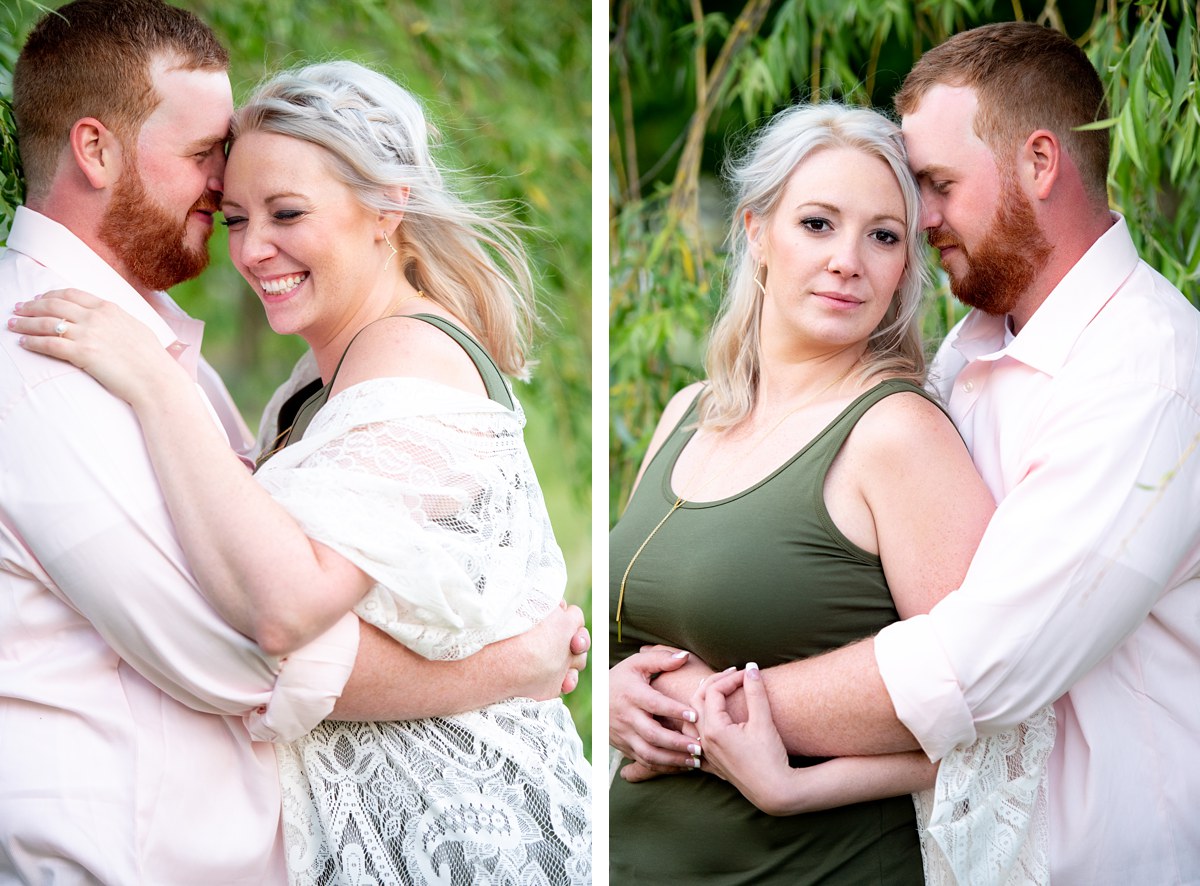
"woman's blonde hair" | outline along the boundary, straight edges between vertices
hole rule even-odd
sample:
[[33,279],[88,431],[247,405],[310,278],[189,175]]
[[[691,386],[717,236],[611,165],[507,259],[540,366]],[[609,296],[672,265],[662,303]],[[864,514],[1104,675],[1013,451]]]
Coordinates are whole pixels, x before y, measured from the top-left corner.
[[431,155],[430,138],[438,134],[428,123],[421,105],[409,92],[384,75],[351,61],[334,61],[300,67],[268,77],[234,115],[230,138],[257,131],[281,134],[319,146],[329,153],[336,176],[373,212],[403,212],[398,249],[404,272],[413,286],[457,316],[481,342],[505,374],[528,377],[527,348],[536,320],[533,282],[526,253],[512,225],[486,205],[469,204],[451,190]]
[[793,106],[779,113],[754,136],[743,155],[727,164],[726,177],[736,200],[729,237],[731,247],[725,297],[710,338],[706,359],[709,382],[699,403],[700,425],[717,430],[734,426],[748,416],[757,398],[760,370],[761,291],[755,280],[759,267],[752,254],[744,220],[747,210],[766,224],[773,213],[793,172],[803,161],[824,148],[851,148],[885,161],[893,171],[901,189],[906,211],[906,265],[897,292],[881,322],[870,336],[864,361],[864,378],[881,374],[924,381],[925,359],[920,334],[920,302],[930,280],[922,245],[919,190],[908,165],[898,126],[878,112],[831,103]]

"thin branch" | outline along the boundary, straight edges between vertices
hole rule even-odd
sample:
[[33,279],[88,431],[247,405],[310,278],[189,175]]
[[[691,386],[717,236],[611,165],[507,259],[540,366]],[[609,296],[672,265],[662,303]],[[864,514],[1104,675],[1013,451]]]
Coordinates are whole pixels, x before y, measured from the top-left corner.
[[[704,82],[703,100],[699,102],[688,123],[687,135],[671,189],[672,193],[668,208],[668,225],[678,222],[688,237],[698,242],[699,221],[698,188],[699,169],[703,151],[703,141],[708,122],[715,109],[722,89],[732,69],[732,62],[760,28],[770,7],[770,0],[749,0],[732,26],[714,64],[707,74],[697,71],[697,84]],[[699,10],[699,0],[695,0],[693,8]]]

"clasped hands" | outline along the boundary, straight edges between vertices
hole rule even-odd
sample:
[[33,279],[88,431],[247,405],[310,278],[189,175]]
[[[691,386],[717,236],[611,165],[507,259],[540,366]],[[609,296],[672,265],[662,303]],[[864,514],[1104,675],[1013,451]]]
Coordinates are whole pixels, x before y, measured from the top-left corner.
[[768,786],[773,773],[788,765],[788,755],[772,719],[767,694],[756,665],[750,664],[744,671],[731,668],[719,674],[693,654],[666,646],[648,646],[610,670],[610,744],[634,761],[621,769],[621,777],[630,783],[701,768],[731,782],[750,798]]

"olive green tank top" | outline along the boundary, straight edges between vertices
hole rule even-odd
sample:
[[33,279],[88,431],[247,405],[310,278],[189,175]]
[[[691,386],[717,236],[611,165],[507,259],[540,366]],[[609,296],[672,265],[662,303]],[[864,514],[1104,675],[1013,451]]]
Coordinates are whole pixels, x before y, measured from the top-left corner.
[[[877,402],[897,392],[913,392],[931,399],[918,385],[889,379],[859,396],[808,444],[769,476],[738,494],[713,502],[685,503],[660,526],[629,570],[622,608],[622,640],[618,642],[613,619],[621,580],[636,551],[677,500],[670,481],[675,462],[695,431],[683,429],[695,420],[695,403],[653,459],[627,509],[610,534],[610,664],[616,664],[645,644],[662,643],[690,650],[717,670],[754,661],[766,667],[818,654],[873,634],[898,617],[878,556],[859,548],[835,526],[825,505],[823,490],[828,470],[858,420]],[[791,817],[764,816],[724,781],[701,772],[630,785],[617,777],[610,792],[611,882],[624,884],[668,882],[715,884],[922,884],[922,870],[912,799],[906,796]],[[793,766],[811,765],[815,760],[794,759]]]
[[[295,392],[280,408],[273,444],[266,447],[257,461],[256,468],[261,466],[269,457],[296,440],[300,439],[316,414],[327,402],[345,357],[357,336],[362,333],[361,329],[347,346],[329,382],[323,385],[319,378]],[[423,321],[440,329],[458,344],[472,360],[484,383],[489,398],[511,410],[514,406],[514,401],[501,372],[490,355],[472,336],[455,324],[437,315],[419,313],[406,316]]]

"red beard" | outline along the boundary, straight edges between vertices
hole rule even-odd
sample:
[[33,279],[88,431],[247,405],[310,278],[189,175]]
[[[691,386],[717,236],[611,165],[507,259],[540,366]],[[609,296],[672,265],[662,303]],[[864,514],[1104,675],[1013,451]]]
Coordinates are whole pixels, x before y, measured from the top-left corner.
[[1011,176],[1007,176],[995,218],[990,229],[974,252],[970,252],[950,234],[937,231],[929,232],[929,242],[934,248],[958,247],[967,263],[967,273],[958,277],[943,261],[943,267],[949,275],[951,292],[963,303],[993,315],[1010,314],[1044,267],[1053,249],[1039,228],[1032,206],[1017,187]]
[[110,204],[101,223],[99,238],[114,251],[131,276],[149,290],[165,290],[178,283],[198,276],[210,262],[206,239],[197,247],[187,242],[187,220],[193,210],[215,211],[219,210],[219,194],[207,190],[182,219],[173,216],[149,198],[142,179],[132,163],[116,185]]

